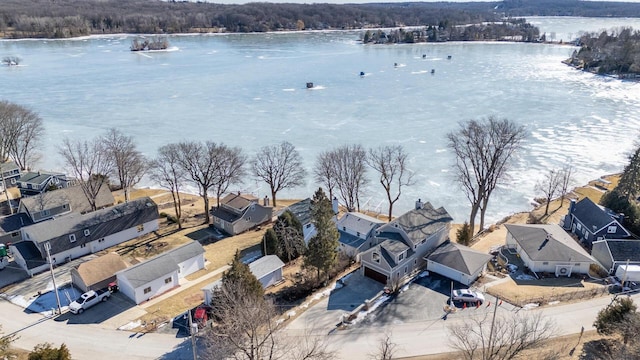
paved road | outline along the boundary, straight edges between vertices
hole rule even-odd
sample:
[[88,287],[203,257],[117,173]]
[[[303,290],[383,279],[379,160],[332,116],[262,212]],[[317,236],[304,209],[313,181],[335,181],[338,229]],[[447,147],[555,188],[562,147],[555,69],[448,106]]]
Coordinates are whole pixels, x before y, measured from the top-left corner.
[[5,300],[0,300],[0,313],[5,314],[1,320],[3,334],[10,334],[16,332],[19,337],[13,344],[15,347],[27,350],[31,350],[36,345],[43,342],[49,342],[58,347],[62,342],[68,346],[73,357],[77,359],[104,359],[125,358],[135,360],[162,359],[171,360],[191,359],[191,353],[185,338],[178,338],[174,335],[158,334],[135,334],[131,332],[106,329],[96,324],[87,324],[77,325],[44,317],[35,313],[28,314],[21,308]]

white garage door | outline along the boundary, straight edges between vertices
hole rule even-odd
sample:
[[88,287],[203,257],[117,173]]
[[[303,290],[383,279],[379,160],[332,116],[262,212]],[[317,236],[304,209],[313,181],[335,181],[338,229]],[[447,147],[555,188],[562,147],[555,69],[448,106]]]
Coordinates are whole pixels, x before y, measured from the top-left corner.
[[456,270],[442,265],[438,263],[432,261],[428,261],[427,266],[427,271],[431,271],[466,285],[469,285],[467,277],[462,273]]

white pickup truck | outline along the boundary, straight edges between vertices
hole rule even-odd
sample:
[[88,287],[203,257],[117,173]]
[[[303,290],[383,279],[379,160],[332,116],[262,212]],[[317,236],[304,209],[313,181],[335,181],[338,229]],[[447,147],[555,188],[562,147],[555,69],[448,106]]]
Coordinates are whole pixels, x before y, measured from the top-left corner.
[[81,314],[87,309],[102,301],[107,301],[111,295],[111,291],[108,289],[103,289],[95,291],[91,290],[82,294],[79,298],[74,301],[69,305],[69,309],[72,313],[77,314]]

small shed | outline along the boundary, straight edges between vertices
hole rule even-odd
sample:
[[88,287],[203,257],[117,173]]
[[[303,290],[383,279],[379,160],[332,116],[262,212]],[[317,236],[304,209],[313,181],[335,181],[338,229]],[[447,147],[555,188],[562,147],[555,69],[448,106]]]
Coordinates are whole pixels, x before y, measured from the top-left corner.
[[271,286],[283,280],[283,271],[284,263],[275,255],[267,255],[249,264],[250,269],[253,274],[260,282],[264,288]]
[[70,272],[73,285],[84,293],[90,290],[98,290],[107,287],[109,283],[116,281],[116,272],[126,269],[127,265],[118,253],[110,253],[82,263],[72,268]]

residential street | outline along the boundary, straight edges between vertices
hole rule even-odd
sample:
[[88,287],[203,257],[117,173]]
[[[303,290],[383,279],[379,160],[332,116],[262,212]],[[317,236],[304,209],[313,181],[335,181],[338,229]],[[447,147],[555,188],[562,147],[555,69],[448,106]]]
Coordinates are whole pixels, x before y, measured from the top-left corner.
[[4,335],[16,332],[19,337],[13,344],[17,348],[30,350],[39,343],[49,342],[56,346],[66,343],[74,359],[111,359],[118,357],[136,360],[159,359],[173,360],[192,359],[189,342],[182,338],[177,338],[173,335],[151,333],[147,334],[135,333],[104,328],[95,324],[70,324],[45,318],[41,315],[36,313],[28,314],[22,308],[7,301],[0,299],[0,312],[4,315],[1,322]]

